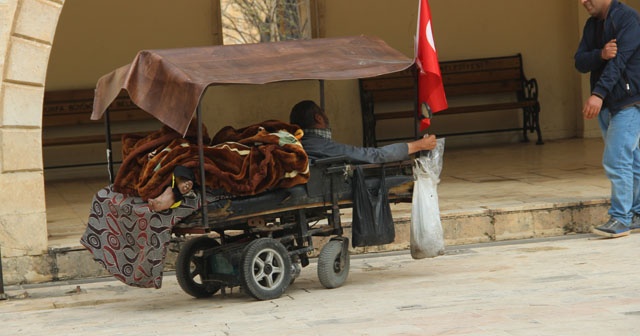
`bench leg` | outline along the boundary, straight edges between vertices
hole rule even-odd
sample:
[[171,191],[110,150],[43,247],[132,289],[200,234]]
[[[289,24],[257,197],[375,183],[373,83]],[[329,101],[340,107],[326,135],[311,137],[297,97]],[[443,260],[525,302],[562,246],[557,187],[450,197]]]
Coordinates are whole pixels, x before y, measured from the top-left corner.
[[533,109],[532,114],[533,125],[531,126],[534,126],[537,134],[537,140],[536,144],[539,145],[545,144],[544,143],[542,139],[540,125],[539,121],[539,117],[540,107],[537,103]]
[[528,136],[528,132],[530,128],[531,118],[531,111],[527,108],[523,108],[523,124],[522,128],[523,134],[523,138],[522,142],[529,142]]
[[539,145],[544,144],[543,139],[542,141],[541,131],[539,123],[539,114],[540,108],[538,103],[533,107],[529,107],[523,108],[523,142],[529,142],[527,132],[537,132],[537,140],[536,144]]
[[528,125],[529,113],[526,111],[524,111],[523,116],[523,138],[522,142],[529,142],[528,135]]

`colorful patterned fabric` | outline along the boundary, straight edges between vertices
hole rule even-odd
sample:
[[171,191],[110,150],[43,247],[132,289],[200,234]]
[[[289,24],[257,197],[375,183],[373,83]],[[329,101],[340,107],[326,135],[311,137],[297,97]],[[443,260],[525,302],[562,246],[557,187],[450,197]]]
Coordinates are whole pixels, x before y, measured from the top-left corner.
[[95,260],[104,266],[106,270],[119,280],[128,285],[147,288],[160,288],[162,283],[162,277],[167,246],[171,238],[171,228],[183,218],[191,214],[200,207],[200,197],[186,197],[179,207],[160,212],[153,212],[149,209],[148,204],[139,197],[131,197],[113,191],[111,186],[107,186],[94,195],[89,217],[87,229],[81,238],[80,243],[92,253]]

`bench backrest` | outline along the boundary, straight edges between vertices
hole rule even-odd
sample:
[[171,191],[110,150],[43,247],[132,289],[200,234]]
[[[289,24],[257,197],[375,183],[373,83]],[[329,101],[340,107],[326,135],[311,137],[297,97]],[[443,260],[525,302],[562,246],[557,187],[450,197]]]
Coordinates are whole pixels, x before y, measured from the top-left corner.
[[[445,92],[450,104],[448,109],[435,115],[447,115],[504,110],[521,110],[534,118],[532,122],[524,123],[523,132],[526,128],[539,130],[537,119],[539,104],[537,100],[537,83],[535,79],[527,80],[524,74],[522,58],[520,54],[497,57],[447,61],[441,62],[440,67]],[[405,127],[413,125],[413,136],[409,135],[406,127],[403,133],[388,129],[384,131],[386,137],[380,139],[376,134],[376,126],[378,122],[386,120],[417,119],[417,70],[415,65],[410,68],[400,72],[359,80],[363,125],[363,145],[376,147],[379,141],[389,142],[414,139],[418,137],[417,120],[410,124],[403,121]],[[514,127],[502,127],[487,129],[467,130],[440,134],[447,135],[461,135],[515,130]],[[514,95],[513,100],[506,102],[505,95]],[[466,99],[454,99],[458,97]],[[524,119],[528,120],[525,114]]]
[[[42,138],[43,153],[45,169],[100,165],[104,164],[102,159],[106,141],[104,120],[91,120],[94,93],[93,89],[54,91],[45,92],[43,105]],[[119,142],[124,133],[128,134],[142,132],[147,132],[151,129],[157,129],[159,122],[151,115],[138,108],[123,91],[109,107],[109,118],[111,122],[111,142]],[[63,155],[69,151],[65,146],[76,146],[74,155]],[[114,153],[119,153],[118,147],[114,147]]]
[[[54,91],[45,92],[43,107],[43,127],[66,126],[96,124],[102,124],[103,121],[90,120],[93,104],[94,90],[90,89],[84,90]],[[129,98],[126,92],[122,92],[109,107],[109,115],[112,122],[128,121],[147,120],[154,119],[151,115],[138,108]]]
[[414,100],[416,96],[416,68],[413,66],[400,72],[360,80],[360,88],[363,98],[370,99],[372,103],[406,100]]
[[450,97],[467,95],[518,92],[523,90],[523,83],[525,79],[523,71],[521,54],[512,56],[478,59],[472,60],[452,61],[442,62],[440,65],[446,95]]
[[[521,54],[511,56],[466,60],[441,62],[440,66],[445,92],[448,97],[482,94],[513,92],[519,92],[523,90],[524,75]],[[403,71],[376,77],[361,79],[360,84],[361,93],[366,97],[370,97],[372,103],[411,100],[416,99],[416,70],[414,66]]]

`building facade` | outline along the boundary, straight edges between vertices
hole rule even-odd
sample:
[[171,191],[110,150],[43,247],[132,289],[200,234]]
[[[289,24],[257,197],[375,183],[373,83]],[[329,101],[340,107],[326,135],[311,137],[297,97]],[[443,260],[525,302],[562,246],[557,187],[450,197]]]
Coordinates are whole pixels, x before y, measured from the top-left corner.
[[[181,47],[220,43],[219,0],[197,0],[186,3],[164,0],[125,1],[43,0],[0,0],[0,247],[6,283],[38,282],[52,280],[47,231],[46,179],[43,167],[42,122],[43,99],[45,91],[85,88],[92,88],[100,75],[128,62],[139,49]],[[524,4],[518,1],[498,0],[454,2],[443,0],[431,0],[435,38],[441,60],[485,57],[522,53],[527,75],[537,78],[540,86],[541,124],[546,139],[598,136],[596,124],[582,121],[580,114],[582,98],[588,91],[588,83],[573,68],[572,56],[578,43],[586,15],[578,2],[547,0]],[[314,19],[314,36],[325,37],[364,34],[377,35],[407,55],[412,55],[418,0],[317,0],[311,2]],[[230,125],[241,126],[253,122],[244,111],[271,105],[276,112],[260,111],[261,119],[278,118],[286,119],[291,104],[308,96],[316,90],[313,83],[292,87],[288,84],[280,84],[259,89],[221,88],[207,93],[204,108],[217,109]],[[328,83],[327,108],[335,126],[334,133],[341,141],[359,144],[361,133],[353,130],[353,125],[360,125],[359,113],[341,113],[345,111],[359,111],[357,81]],[[629,4],[637,8],[640,1],[628,0]]]

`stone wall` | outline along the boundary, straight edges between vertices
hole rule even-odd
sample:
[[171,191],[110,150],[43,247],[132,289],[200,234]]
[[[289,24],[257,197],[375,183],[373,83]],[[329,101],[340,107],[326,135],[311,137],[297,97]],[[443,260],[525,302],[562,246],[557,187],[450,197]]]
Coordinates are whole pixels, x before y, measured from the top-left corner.
[[[65,0],[0,0],[0,243],[5,283],[38,282],[65,277],[47,250],[47,226],[41,143],[42,119],[42,101],[52,45],[62,8],[65,4]],[[439,47],[445,57],[467,57],[466,50],[481,49],[492,55],[496,53],[495,46],[501,46],[506,53],[519,43],[533,55],[546,48],[561,53],[554,58],[562,62],[537,62],[535,57],[528,57],[527,69],[545,85],[548,99],[543,125],[556,127],[558,123],[547,118],[558,116],[568,120],[566,129],[556,130],[557,134],[570,132],[577,117],[575,106],[579,105],[580,90],[558,95],[556,88],[548,86],[570,87],[576,75],[570,69],[562,82],[553,77],[557,72],[550,64],[564,70],[577,42],[578,26],[582,26],[582,9],[577,5],[548,0],[531,6],[544,21],[542,25],[521,25],[521,18],[516,15],[509,18],[514,27],[535,31],[536,40],[525,34],[515,34],[504,26],[494,28],[516,40],[498,43],[485,43],[477,38],[480,48],[475,48],[457,38],[455,34],[465,34],[455,20],[479,19],[483,24],[469,25],[473,27],[494,27],[483,22],[497,22],[491,15],[504,17],[503,12],[494,12],[491,8],[502,8],[506,1],[496,0],[481,5],[470,2],[467,6],[468,16],[460,16],[460,6],[449,6],[450,1],[432,1],[434,13],[451,19],[439,21],[439,35],[447,31],[447,24],[452,25],[452,34],[439,38]],[[364,32],[375,35],[387,33],[390,29],[367,16],[356,15],[364,5],[371,5],[369,0],[327,2],[323,19],[323,29],[329,37]],[[500,220],[511,221],[510,215],[494,218],[483,225],[471,227],[480,230],[478,237],[513,238],[528,236],[531,227],[530,220],[519,223],[522,230],[515,233],[500,227]],[[355,85],[341,87],[333,91],[351,90],[352,101],[347,106],[337,98],[332,110],[357,110],[357,89]],[[563,37],[555,48],[548,48],[550,35]],[[473,6],[489,8],[490,15],[478,15]],[[557,211],[542,214],[551,218],[566,216],[566,212]],[[405,51],[412,48],[413,40],[409,38],[402,41]],[[525,10],[509,1],[515,12],[525,11],[529,15],[531,8]],[[557,226],[540,230],[554,232],[568,230]],[[413,20],[403,19],[403,25],[413,30]],[[356,134],[352,140],[355,144],[358,132],[341,132],[349,135]],[[445,227],[452,227],[461,220],[456,219]],[[495,35],[476,30],[487,38]],[[378,14],[387,17],[388,12],[380,9]],[[466,39],[471,40],[475,38],[467,32]],[[401,2],[406,6],[413,6],[411,2]],[[369,6],[372,11],[380,6]],[[381,1],[375,5],[390,3]],[[531,41],[541,43],[542,48]],[[448,49],[447,43],[453,46]]]
[[42,161],[41,138],[42,102],[48,62],[57,23],[64,1],[28,0],[0,0],[0,191],[0,245],[3,259],[5,279],[7,283],[20,282],[34,282],[46,280],[50,277],[50,271],[45,260],[47,252],[47,232]]

